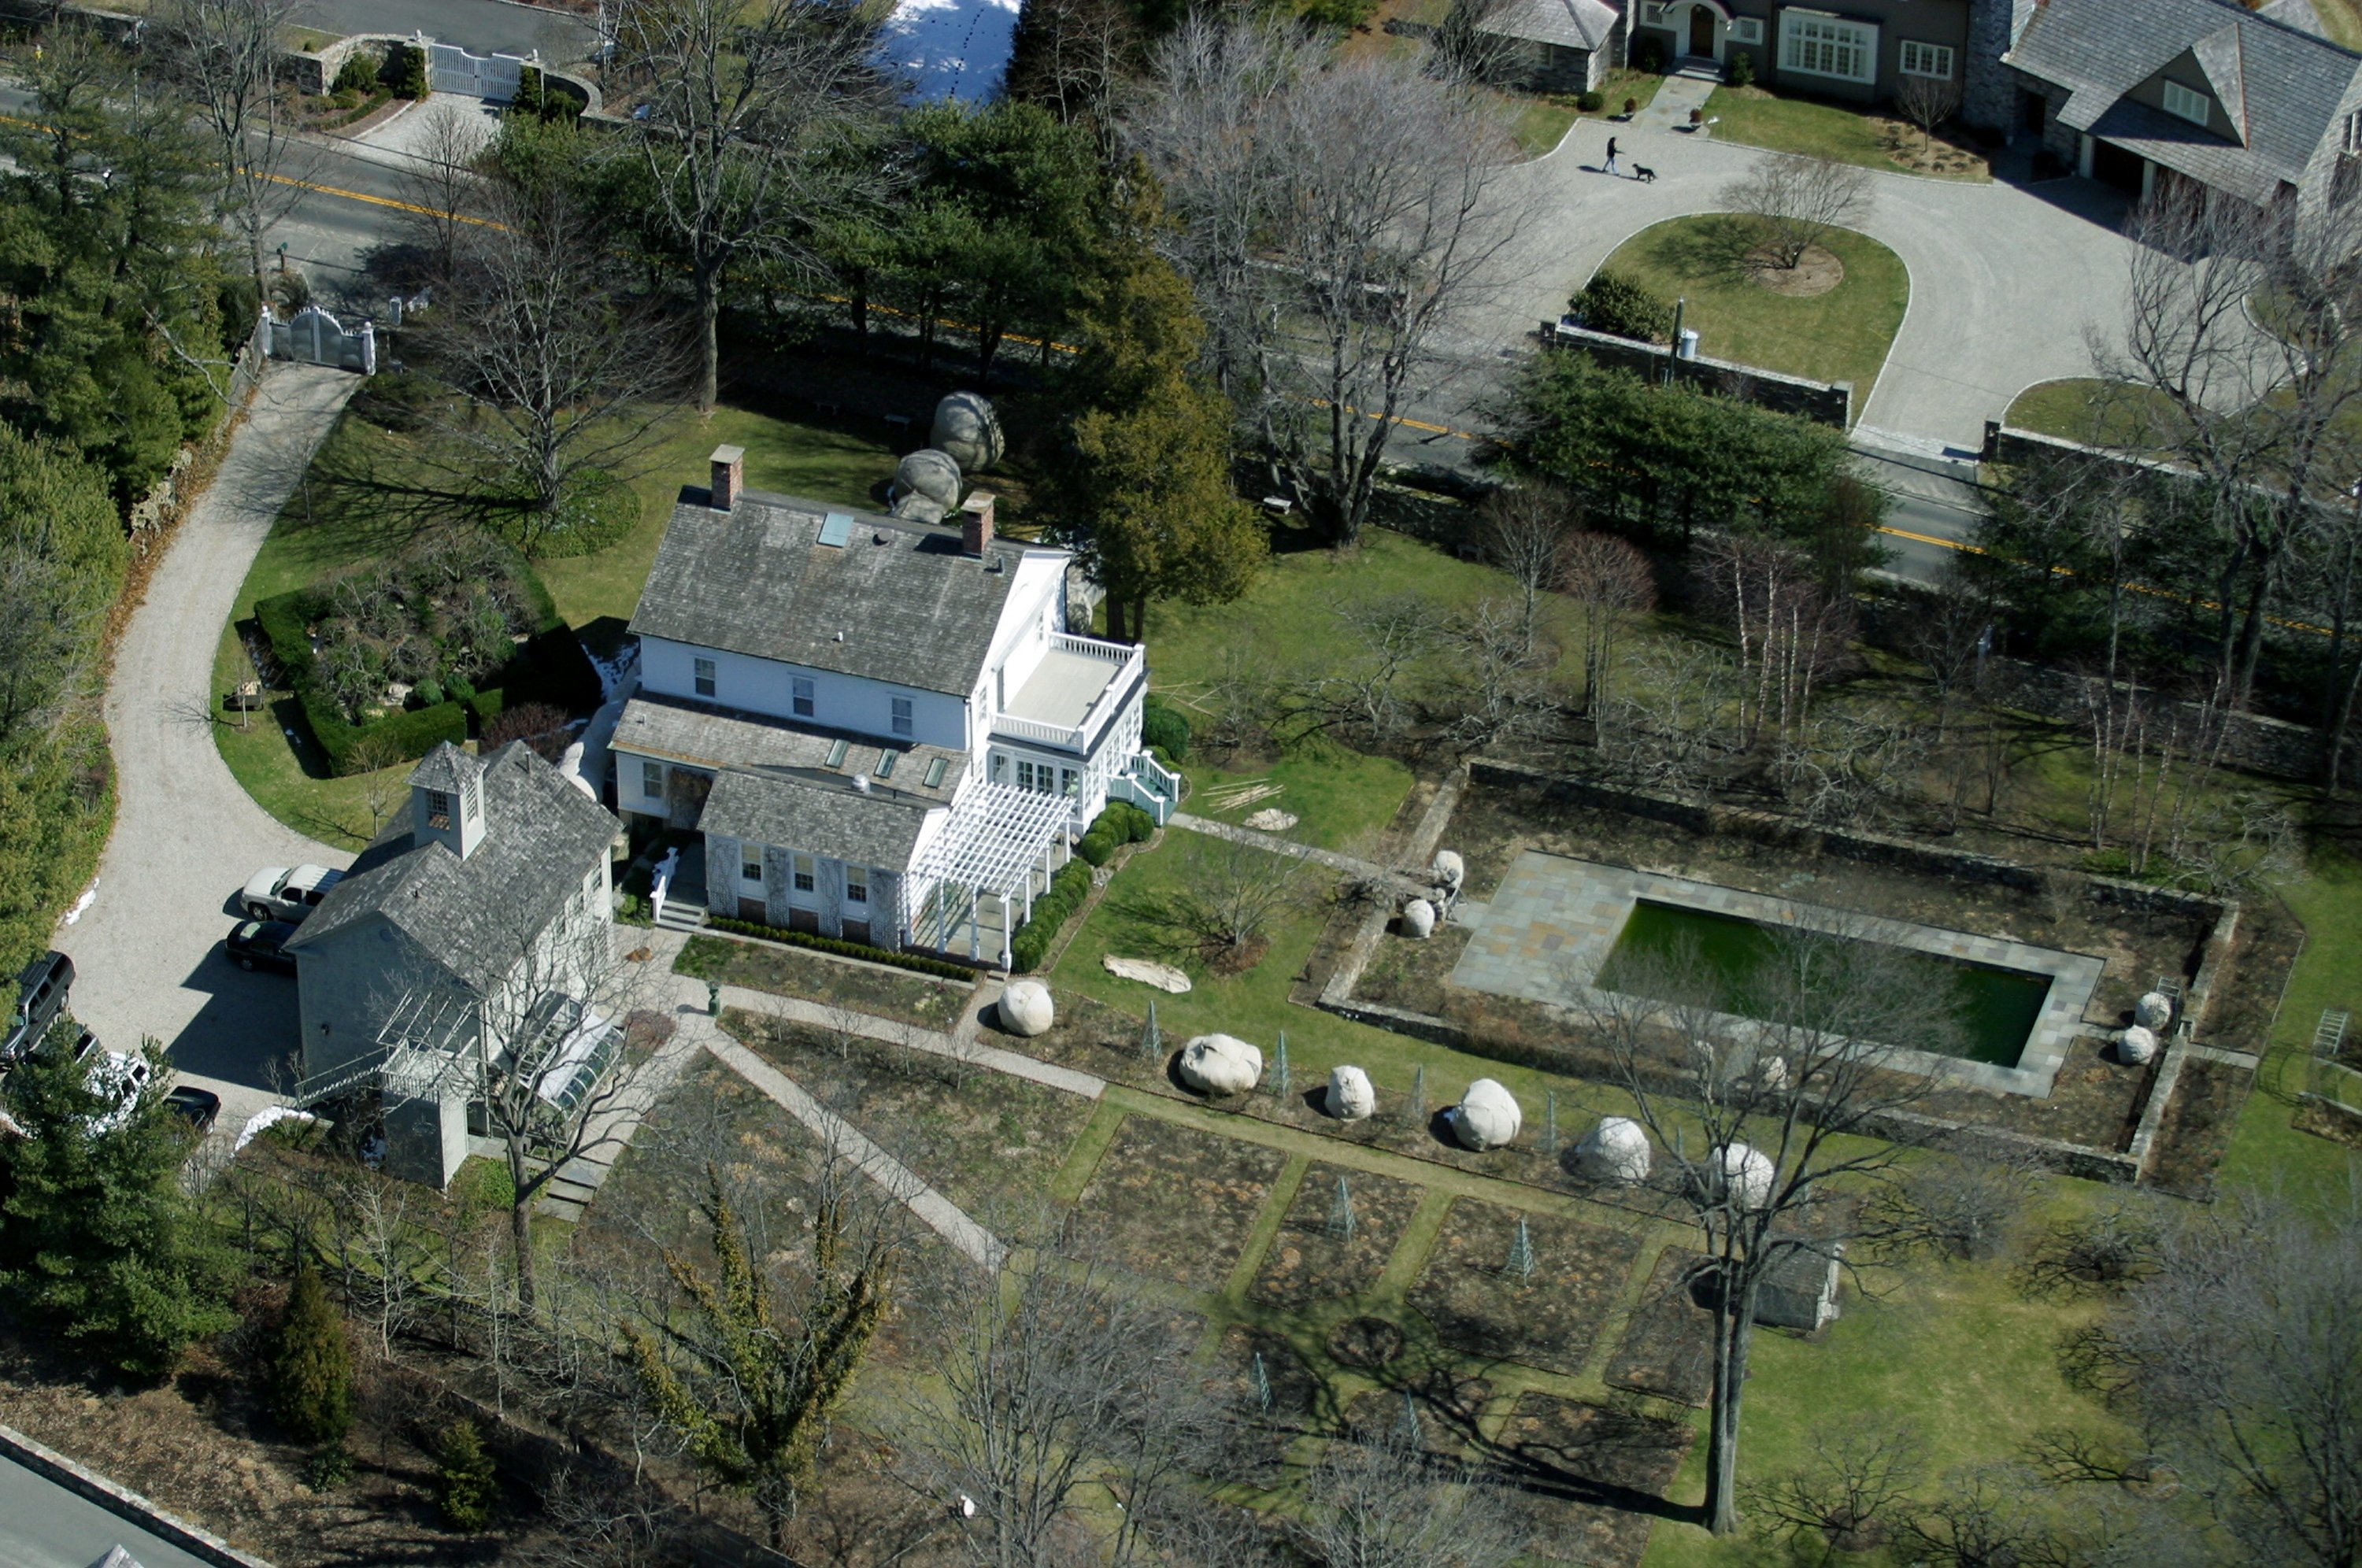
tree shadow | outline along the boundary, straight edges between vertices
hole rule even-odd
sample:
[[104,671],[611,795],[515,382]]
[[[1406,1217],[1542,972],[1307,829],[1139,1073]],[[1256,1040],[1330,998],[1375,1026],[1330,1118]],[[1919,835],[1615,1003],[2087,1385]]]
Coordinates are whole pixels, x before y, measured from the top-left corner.
[[1654,247],[1659,259],[1685,277],[1715,282],[1745,281],[1756,270],[1749,257],[1761,241],[1753,225],[1736,214],[1711,214],[1672,226]]

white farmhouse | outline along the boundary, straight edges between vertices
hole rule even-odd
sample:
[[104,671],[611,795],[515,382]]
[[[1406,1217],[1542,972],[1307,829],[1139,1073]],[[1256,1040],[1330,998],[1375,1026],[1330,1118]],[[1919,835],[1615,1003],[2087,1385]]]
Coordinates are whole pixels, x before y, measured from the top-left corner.
[[1110,799],[1131,800],[1164,822],[1177,793],[1175,780],[1142,749],[1145,650],[1078,635],[1068,598],[1069,551],[995,537],[993,496],[971,494],[956,531],[744,490],[742,450],[727,446],[713,453],[710,489],[683,491],[630,626],[640,645],[640,690],[625,704],[612,742],[618,810],[701,834],[706,907],[723,915],[889,947],[912,946],[1008,962],[1010,937],[1079,833]]

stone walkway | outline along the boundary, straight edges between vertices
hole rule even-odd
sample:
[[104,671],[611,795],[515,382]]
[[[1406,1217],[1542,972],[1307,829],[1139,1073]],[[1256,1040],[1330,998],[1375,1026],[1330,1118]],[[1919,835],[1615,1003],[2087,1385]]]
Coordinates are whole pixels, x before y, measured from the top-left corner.
[[1406,892],[1423,895],[1429,890],[1427,884],[1398,869],[1259,831],[1209,820],[1186,812],[1175,812],[1169,825],[1254,848],[1304,859],[1371,881],[1396,883]]
[[[1663,79],[1654,98],[1628,123],[1636,129],[1668,131],[1689,127],[1691,111],[1704,107],[1717,83],[1701,77],[1672,76]],[[1628,150],[1620,161],[1628,166],[1632,159]]]

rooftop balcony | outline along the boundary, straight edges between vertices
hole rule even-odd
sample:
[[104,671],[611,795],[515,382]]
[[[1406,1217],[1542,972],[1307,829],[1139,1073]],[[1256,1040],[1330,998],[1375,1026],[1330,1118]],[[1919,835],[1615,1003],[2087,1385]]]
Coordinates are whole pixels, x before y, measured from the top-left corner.
[[993,734],[1087,756],[1096,747],[1109,723],[1145,677],[1145,647],[1054,633],[1050,648],[1029,679],[991,723]]

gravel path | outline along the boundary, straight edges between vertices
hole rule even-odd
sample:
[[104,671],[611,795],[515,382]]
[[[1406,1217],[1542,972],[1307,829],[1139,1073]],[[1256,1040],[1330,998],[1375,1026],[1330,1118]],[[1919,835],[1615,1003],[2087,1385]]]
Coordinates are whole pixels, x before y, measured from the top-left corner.
[[237,591],[286,496],[360,380],[348,372],[274,363],[210,488],[182,524],[117,648],[105,708],[119,798],[116,826],[102,861],[94,902],[54,940],[77,964],[72,1010],[107,1045],[124,1049],[150,1035],[170,1047],[181,1077],[223,1096],[226,1130],[272,1100],[270,1065],[298,1049],[295,981],[283,974],[241,971],[222,955],[219,942],[235,920],[234,898],[249,874],[266,864],[348,864],[352,856],[301,835],[268,816],[229,773],[209,730],[221,696],[210,690],[215,650]]

